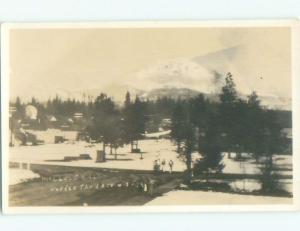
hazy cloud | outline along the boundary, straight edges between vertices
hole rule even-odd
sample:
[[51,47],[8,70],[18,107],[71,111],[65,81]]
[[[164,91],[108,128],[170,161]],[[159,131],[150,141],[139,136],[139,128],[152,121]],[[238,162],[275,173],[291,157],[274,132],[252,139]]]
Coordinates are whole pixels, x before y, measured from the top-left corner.
[[162,61],[146,68],[136,73],[136,78],[134,78],[134,81],[130,81],[127,83],[138,88],[139,87],[149,90],[157,88],[166,87],[188,88],[200,91],[206,93],[216,92],[216,78],[215,73],[192,61],[188,59],[183,58],[179,59],[174,59],[170,60]]

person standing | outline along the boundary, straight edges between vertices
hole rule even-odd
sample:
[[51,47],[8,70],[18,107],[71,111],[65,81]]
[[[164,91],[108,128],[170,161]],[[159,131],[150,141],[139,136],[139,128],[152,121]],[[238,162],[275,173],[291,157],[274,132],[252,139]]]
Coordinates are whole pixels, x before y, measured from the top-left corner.
[[149,181],[149,185],[148,194],[152,196],[154,194],[154,190],[155,180],[151,179]]
[[161,168],[162,172],[164,172],[164,168],[166,164],[166,160],[164,158],[161,163]]
[[174,162],[171,160],[169,161],[170,173],[172,173],[173,169]]
[[159,172],[160,171],[160,167],[158,163],[158,160],[156,160],[155,159],[153,168],[155,172]]

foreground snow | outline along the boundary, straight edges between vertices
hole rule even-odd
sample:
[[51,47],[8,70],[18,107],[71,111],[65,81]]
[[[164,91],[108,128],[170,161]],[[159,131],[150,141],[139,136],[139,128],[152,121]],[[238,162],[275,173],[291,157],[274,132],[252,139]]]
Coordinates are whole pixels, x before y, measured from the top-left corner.
[[10,169],[9,172],[9,185],[12,185],[20,183],[26,181],[30,179],[38,178],[41,177],[37,174],[29,170],[25,169]]
[[[140,158],[142,154],[130,153],[130,144],[118,149],[117,161],[114,155],[106,154],[107,161],[103,163],[96,163],[97,150],[102,150],[102,144],[91,145],[85,142],[76,142],[57,144],[48,144],[37,146],[17,146],[9,148],[9,159],[11,162],[24,163],[44,164],[51,165],[83,167],[100,168],[128,169],[135,170],[153,170],[153,165],[155,160],[165,160],[166,164],[163,169],[168,172],[170,169],[168,164],[171,159],[174,163],[173,168],[174,171],[185,171],[186,167],[185,163],[176,151],[176,146],[168,139],[154,139],[149,140],[143,140],[139,141],[139,147],[142,151],[143,160]],[[224,165],[223,173],[250,174],[261,174],[261,166],[252,159],[248,159],[243,161],[237,161],[230,159],[225,153],[222,161]],[[237,180],[228,182],[231,188],[238,191],[241,190],[250,192],[261,189],[261,184],[256,180],[245,180]],[[274,164],[278,167],[291,169],[286,171],[276,171],[277,174],[285,175],[292,175],[292,156],[284,155],[276,155],[274,158]],[[63,161],[65,156],[78,156],[81,154],[89,154],[92,160],[79,160],[67,162]],[[292,179],[280,181],[280,187],[288,192],[293,192]],[[194,162],[202,156],[194,152],[193,157]],[[14,175],[23,175],[21,172]],[[15,182],[13,177],[11,183]],[[109,154],[109,147],[107,151]]]
[[[228,155],[224,154],[222,162],[223,162],[224,166],[223,173],[227,173],[248,174],[261,174],[261,170],[262,166],[259,164],[257,164],[255,160],[251,158],[246,160],[240,161],[235,161],[234,159],[230,159],[229,160]],[[273,158],[273,163],[278,167],[286,168],[291,170],[292,168],[292,156],[290,155],[274,155]],[[277,174],[284,175],[292,175],[291,171],[276,171]]]
[[158,197],[151,201],[146,204],[147,205],[207,205],[245,205],[266,204],[292,204],[292,198],[275,197],[263,196],[243,195],[226,193],[216,192],[195,191],[177,190],[176,191],[172,191],[165,194],[160,197]]

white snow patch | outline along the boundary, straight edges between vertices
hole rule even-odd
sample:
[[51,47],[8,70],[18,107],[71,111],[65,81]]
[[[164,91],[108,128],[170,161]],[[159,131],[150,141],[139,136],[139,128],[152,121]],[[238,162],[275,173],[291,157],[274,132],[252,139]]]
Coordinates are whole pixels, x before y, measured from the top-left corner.
[[14,169],[9,169],[9,185],[12,185],[27,181],[27,180],[37,178],[41,177],[39,175],[35,173],[30,170],[26,169],[16,169],[12,168]]
[[223,171],[223,173],[233,173],[252,174],[260,174],[261,171],[259,167],[260,166],[255,163],[255,160],[251,159],[242,161],[235,161],[234,159],[230,159],[229,160],[228,155],[224,155],[223,160],[223,164],[225,165]]
[[171,130],[166,130],[168,131],[164,131],[153,133],[147,133],[146,132],[145,137],[150,138],[160,138],[162,136],[167,135],[171,133]]

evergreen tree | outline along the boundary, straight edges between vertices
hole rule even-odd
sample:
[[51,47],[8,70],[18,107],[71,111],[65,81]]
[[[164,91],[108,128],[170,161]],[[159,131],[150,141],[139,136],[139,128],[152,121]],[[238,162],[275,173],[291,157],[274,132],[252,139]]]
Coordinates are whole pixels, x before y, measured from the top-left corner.
[[236,87],[235,83],[234,83],[232,74],[230,72],[226,74],[225,81],[225,86],[222,87],[222,92],[220,96],[221,103],[231,105],[235,102],[236,102],[238,98],[237,94]]
[[261,144],[261,139],[263,139],[264,130],[265,122],[263,116],[264,118],[264,113],[262,108],[260,104],[260,101],[256,93],[257,92],[253,92],[248,96],[247,107],[247,116],[245,122],[246,131],[245,133],[247,138],[245,143],[246,149],[248,152],[252,153],[258,163],[259,158],[261,157],[263,152]]
[[94,111],[92,125],[88,127],[88,131],[91,137],[99,142],[103,142],[103,149],[104,155],[106,152],[106,148],[107,144],[114,142],[116,138],[117,137],[113,135],[115,130],[111,128],[116,125],[115,122],[118,119],[116,107],[114,103],[107,95],[102,93],[96,99],[94,107]]
[[108,120],[108,123],[110,127],[109,131],[107,133],[107,142],[109,143],[110,149],[110,154],[113,154],[113,150],[114,148],[115,159],[117,159],[117,149],[121,146],[123,145],[123,137],[124,137],[121,117],[119,112],[118,111],[114,111],[116,112],[112,114]]
[[222,91],[219,97],[220,97],[220,107],[219,107],[221,119],[221,127],[222,132],[225,136],[223,139],[223,143],[224,147],[229,153],[236,150],[235,136],[234,132],[240,124],[237,124],[235,120],[237,116],[236,109],[236,104],[238,100],[237,92],[235,88],[235,84],[232,77],[231,73],[227,73],[225,80],[225,86],[222,87]]
[[35,98],[36,97],[32,97],[31,102],[30,104],[36,107],[37,107],[39,103],[38,102]]
[[185,109],[182,104],[184,104],[180,101],[178,101],[177,104],[174,109],[171,120],[172,121],[171,128],[171,138],[176,142],[177,146],[177,152],[180,153],[181,149],[181,143],[182,143],[184,139],[186,134],[184,132],[185,128],[186,130],[187,120],[187,113]]
[[[125,136],[126,137],[125,141],[131,144],[131,152],[134,152],[134,149],[138,149],[138,140],[142,138],[142,134],[146,133],[145,132],[146,120],[145,112],[146,114],[146,106],[137,96],[134,102],[135,103],[129,103],[129,101],[125,100],[126,105],[123,111]],[[134,146],[135,143],[135,148]]]
[[130,92],[127,92],[125,98],[124,107],[126,108],[130,106],[131,102]]
[[13,113],[13,117],[16,119],[22,119],[24,116],[24,106],[21,101],[20,97],[17,97],[14,105],[15,107],[15,112]]
[[286,148],[287,142],[286,138],[282,132],[282,128],[278,122],[275,112],[270,110],[263,111],[263,122],[262,127],[260,135],[260,139],[258,143],[260,150],[259,150],[263,157],[262,178],[261,176],[262,190],[263,192],[268,193],[272,192],[273,194],[278,188],[278,183],[273,172],[273,155],[280,153]]
[[189,111],[191,123],[192,123],[197,127],[199,128],[199,131],[202,131],[204,128],[206,124],[207,118],[207,112],[209,105],[207,101],[205,99],[203,94],[199,94],[198,96],[189,100]]
[[195,139],[195,128],[192,124],[187,121],[186,121],[184,125],[184,129],[182,130],[183,136],[184,137],[183,140],[184,145],[183,149],[183,153],[185,157],[185,160],[187,168],[187,174],[186,181],[189,185],[191,182],[193,174],[192,169],[192,154],[195,149],[196,140]]
[[241,158],[241,153],[247,151],[248,133],[249,126],[248,111],[248,106],[246,101],[242,99],[238,99],[235,105],[233,112],[232,119],[234,122],[230,130],[231,138],[232,138],[231,143],[232,150],[235,151],[237,159]]
[[217,172],[221,172],[224,166],[222,163],[222,143],[220,125],[219,118],[218,120],[219,115],[215,112],[210,111],[208,115],[207,124],[203,134],[199,137],[199,141],[198,150],[202,157],[194,166],[195,173],[204,173]]

